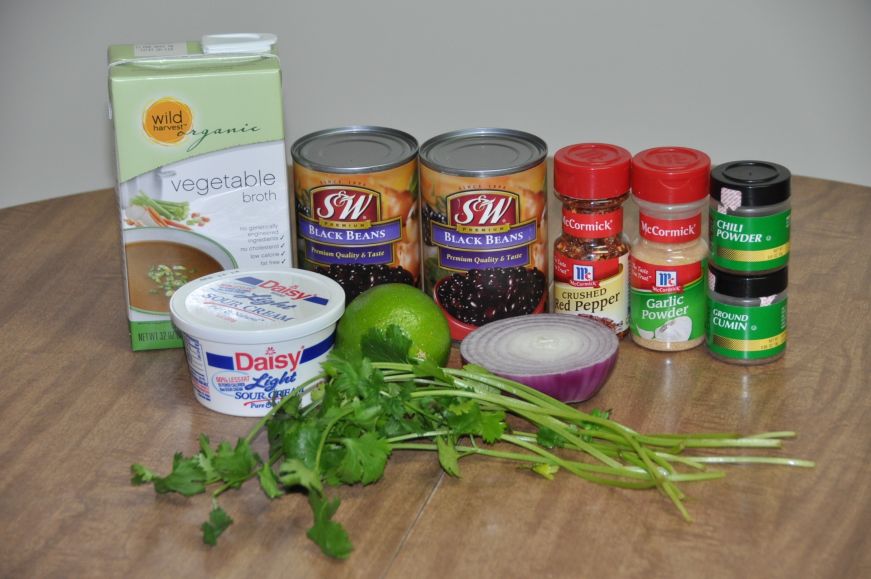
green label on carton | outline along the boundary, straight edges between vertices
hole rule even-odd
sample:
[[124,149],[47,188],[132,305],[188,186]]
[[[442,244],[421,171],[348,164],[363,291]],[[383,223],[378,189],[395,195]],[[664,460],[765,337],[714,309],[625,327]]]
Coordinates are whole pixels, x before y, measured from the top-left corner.
[[158,349],[177,348],[183,347],[183,342],[182,338],[170,321],[143,322],[131,321],[130,326],[131,344],[134,351]]

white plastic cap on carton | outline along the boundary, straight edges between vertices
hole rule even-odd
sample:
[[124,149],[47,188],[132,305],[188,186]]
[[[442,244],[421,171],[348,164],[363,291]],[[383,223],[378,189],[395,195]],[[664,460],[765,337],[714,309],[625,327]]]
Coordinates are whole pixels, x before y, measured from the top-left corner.
[[201,42],[204,54],[243,53],[258,53],[269,52],[271,48],[277,41],[276,35],[268,33],[234,33],[230,34],[221,34],[207,35],[203,36]]

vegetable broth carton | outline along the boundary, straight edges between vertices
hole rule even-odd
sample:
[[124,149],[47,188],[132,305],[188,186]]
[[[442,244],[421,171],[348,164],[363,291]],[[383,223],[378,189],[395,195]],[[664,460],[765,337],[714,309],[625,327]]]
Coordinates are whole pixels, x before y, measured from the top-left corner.
[[[169,298],[184,283],[217,271],[235,268],[291,267],[291,238],[282,106],[281,74],[273,35],[260,34],[210,35],[197,42],[110,46],[109,55],[110,114],[114,123],[118,188],[129,323],[133,350],[182,347],[182,339],[169,321]],[[227,308],[256,308],[256,304],[232,303]]]

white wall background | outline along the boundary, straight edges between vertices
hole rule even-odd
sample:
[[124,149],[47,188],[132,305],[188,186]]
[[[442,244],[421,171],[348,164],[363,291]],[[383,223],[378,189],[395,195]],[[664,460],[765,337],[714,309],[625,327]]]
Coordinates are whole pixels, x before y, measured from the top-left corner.
[[0,0],[0,207],[114,185],[110,123],[107,119],[106,46],[115,43],[186,40],[217,32],[266,31],[278,34],[284,77],[287,143],[312,130],[348,124],[380,124],[407,130],[421,141],[446,130],[475,126],[504,126],[532,131],[548,141],[551,151],[575,142],[595,140],[621,144],[634,152],[656,145],[687,145],[707,151],[716,163],[741,158],[757,158],[781,162],[799,174],[871,185],[871,0],[660,0],[656,1],[388,0],[298,2],[293,0],[117,0]]

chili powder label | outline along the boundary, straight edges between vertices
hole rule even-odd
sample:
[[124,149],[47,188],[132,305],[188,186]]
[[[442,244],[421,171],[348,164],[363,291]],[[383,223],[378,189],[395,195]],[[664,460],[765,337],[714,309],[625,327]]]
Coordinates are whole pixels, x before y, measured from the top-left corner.
[[708,310],[708,326],[707,345],[712,352],[723,357],[746,360],[767,358],[777,355],[786,348],[787,334],[787,299],[779,302],[757,307],[735,306],[711,301]]
[[744,217],[726,214],[711,208],[710,215],[710,252],[712,262],[719,267],[734,271],[755,272],[780,268],[786,265],[789,257],[790,213],[789,209],[773,215],[757,217]]
[[633,312],[630,329],[633,334],[645,339],[667,342],[689,341],[700,337],[704,334],[706,315],[706,289],[703,278],[706,267],[705,261],[681,265],[653,264],[636,259],[630,259],[630,307]]
[[582,315],[600,318],[617,333],[625,331],[629,326],[629,297],[628,254],[619,257],[599,260],[576,260],[559,253],[554,253],[554,313]]

